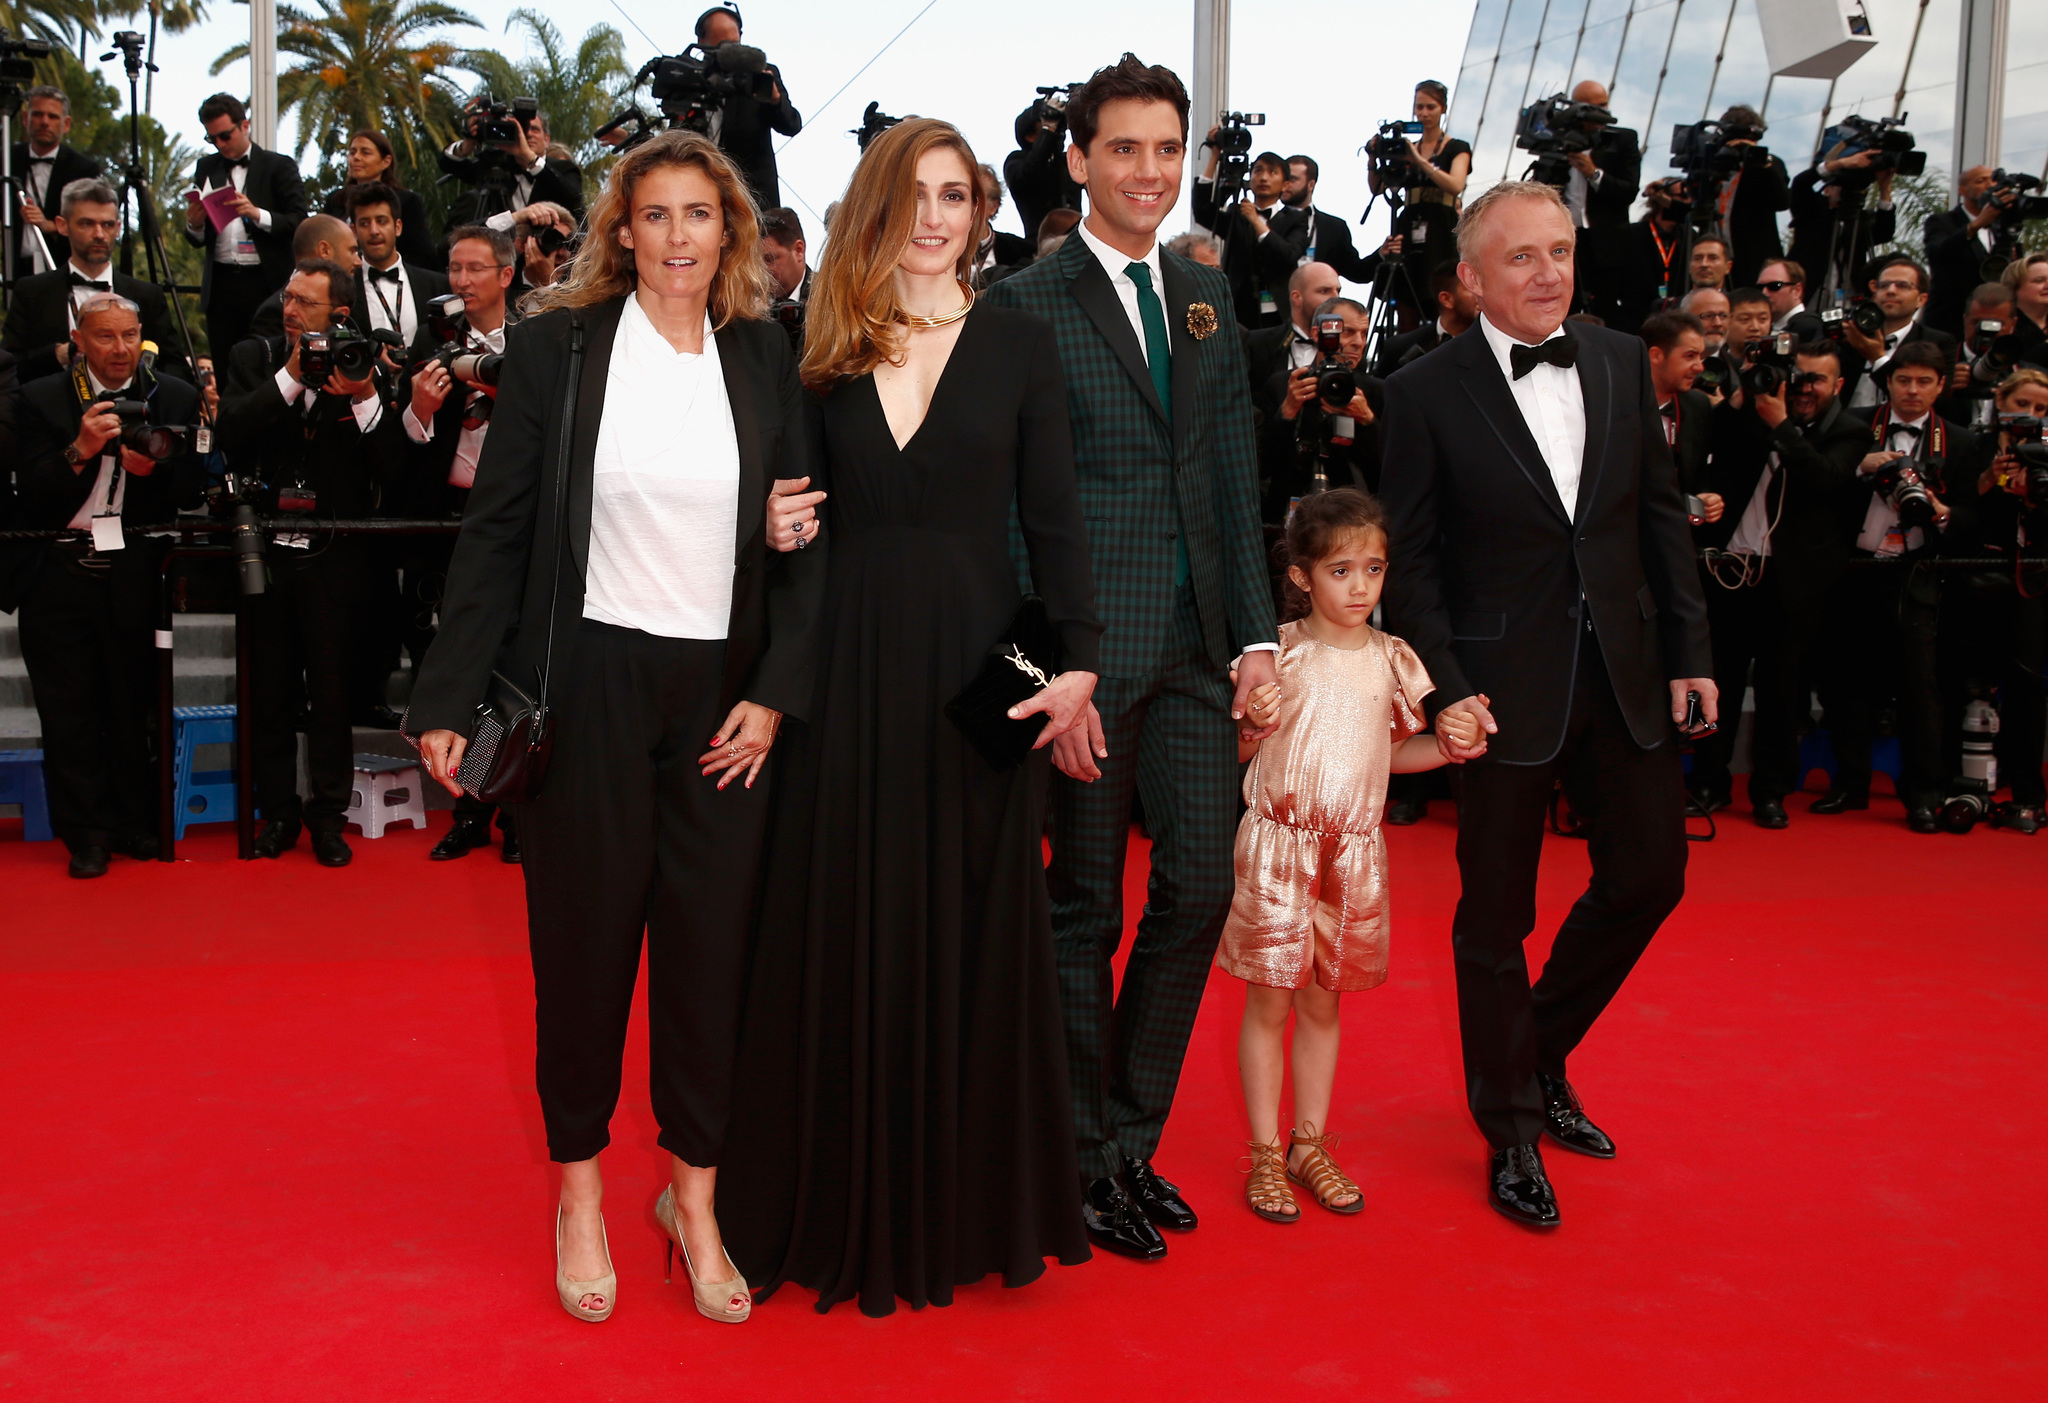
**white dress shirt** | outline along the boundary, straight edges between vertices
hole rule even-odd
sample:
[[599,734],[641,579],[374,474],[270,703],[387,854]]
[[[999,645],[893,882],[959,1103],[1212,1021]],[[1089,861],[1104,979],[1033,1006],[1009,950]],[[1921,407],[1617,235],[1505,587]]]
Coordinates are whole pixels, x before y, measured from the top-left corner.
[[[77,312],[89,297],[102,294],[100,289],[73,285],[68,287],[67,325],[75,331],[77,324]],[[107,284],[107,291],[111,292],[113,272],[111,263],[95,272],[83,267],[74,256],[67,266],[67,276],[74,272],[80,277]]]
[[[1139,309],[1137,284],[1126,271],[1132,262],[1142,262],[1149,268],[1154,292],[1159,297],[1163,315],[1167,313],[1162,277],[1159,247],[1156,238],[1141,259],[1135,259],[1107,244],[1091,231],[1085,220],[1074,230],[1105,269],[1134,333],[1141,357],[1145,357],[1149,368],[1145,334]],[[1246,644],[1244,651],[1279,651],[1277,642]]]
[[1315,365],[1318,361],[1317,344],[1313,335],[1306,333],[1296,324],[1289,322],[1291,333],[1288,344],[1288,367],[1290,371]]
[[1729,542],[1728,550],[1735,554],[1767,557],[1771,555],[1771,537],[1773,525],[1769,511],[1769,493],[1781,468],[1780,454],[1772,449],[1750,499]]
[[398,270],[399,277],[396,285],[372,276],[373,268],[366,260],[363,264],[364,294],[364,321],[367,329],[396,331],[406,347],[411,347],[418,330],[419,321],[417,300],[401,259],[394,258],[391,268]]
[[584,618],[664,637],[722,641],[729,631],[738,513],[739,461],[735,427],[708,313],[701,355],[677,352],[649,321],[636,297],[626,298],[611,354],[603,413],[595,446],[591,528]]
[[1589,227],[1587,209],[1589,191],[1598,188],[1605,174],[1597,168],[1590,178],[1573,166],[1569,170],[1565,192],[1565,202],[1575,227],[1582,230]]
[[[94,486],[83,505],[66,524],[69,529],[90,530],[95,517],[104,516],[118,518],[123,510],[128,473],[119,470],[121,439],[116,434],[102,449],[98,457],[98,468]],[[95,395],[124,390],[132,383],[132,378],[117,386],[105,386],[88,368],[86,381]]]
[[[481,449],[490,424],[486,421],[473,428],[466,425],[461,429],[446,481],[449,485],[465,489],[473,486]],[[433,417],[421,421],[413,406],[408,406],[402,421],[409,438],[416,443],[424,444],[432,441],[435,431]],[[466,344],[472,347],[480,345],[492,353],[503,354],[506,328],[502,325],[487,332],[470,331]],[[466,396],[471,392],[469,387],[457,379],[451,387],[450,394]]]
[[1866,366],[1866,372],[1860,379],[1848,402],[1848,407],[1856,409],[1874,409],[1882,396],[1878,386],[1881,370],[1885,367],[1900,344],[1918,332],[1918,317],[1897,331],[1883,333],[1884,354]]
[[1794,317],[1804,313],[1806,309],[1802,301],[1783,314],[1774,319],[1771,330],[1774,335],[1784,331],[1788,322]]
[[[1895,534],[1901,518],[1881,494],[1872,490],[1864,522],[1856,541],[1857,548],[1884,557],[1890,557],[1921,548],[1925,542],[1924,531],[1917,526],[1905,532],[1902,537]],[[1931,429],[1932,415],[1924,415],[1917,419],[1901,419],[1894,413],[1887,425],[1884,447],[1886,451],[1902,451],[1916,463],[1924,458],[1924,437]],[[1899,435],[1894,431],[1902,425],[1921,429],[1921,436]]]
[[[238,217],[228,221],[214,239],[213,261],[241,266],[255,266],[260,264],[260,255],[254,250],[253,233],[246,228],[250,221],[245,217]],[[237,192],[244,189],[248,172],[247,164],[233,164],[228,167],[229,177]],[[254,224],[266,233],[272,227],[270,212],[259,209]],[[250,155],[257,149],[251,144]],[[224,188],[214,185],[211,189]]]
[[[38,153],[31,144],[28,151],[27,169],[18,174],[24,185],[26,198],[43,210],[45,219],[55,218],[50,209],[50,183],[53,177],[54,159],[59,147],[52,147],[48,152]],[[44,241],[38,237],[39,231],[23,217],[19,233],[21,255],[34,261],[34,271],[43,271],[48,265],[42,261],[40,250]]]
[[[1510,347],[1520,343],[1494,326],[1482,312],[1480,322],[1484,336],[1548,468],[1568,519],[1573,519],[1586,442],[1586,420],[1582,387],[1576,370],[1540,363],[1518,381],[1513,374]],[[1562,324],[1545,342],[1567,334]]]

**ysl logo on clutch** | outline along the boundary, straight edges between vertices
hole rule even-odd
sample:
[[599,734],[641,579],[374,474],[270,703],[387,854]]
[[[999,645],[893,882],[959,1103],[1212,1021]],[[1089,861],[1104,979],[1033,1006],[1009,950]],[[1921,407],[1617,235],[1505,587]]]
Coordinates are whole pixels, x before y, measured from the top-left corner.
[[1021,671],[1031,677],[1041,689],[1049,685],[1051,679],[1022,653],[1021,646],[1013,643],[1013,652],[1005,657]]

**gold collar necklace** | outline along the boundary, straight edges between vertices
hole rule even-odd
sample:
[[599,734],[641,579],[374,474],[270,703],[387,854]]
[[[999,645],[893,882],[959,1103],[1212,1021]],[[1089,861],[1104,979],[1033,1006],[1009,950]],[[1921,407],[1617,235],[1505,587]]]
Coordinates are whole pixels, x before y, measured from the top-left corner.
[[962,284],[964,303],[954,311],[935,317],[929,317],[906,313],[901,314],[899,319],[913,329],[932,329],[945,327],[959,321],[969,313],[975,303],[975,294],[970,286]]

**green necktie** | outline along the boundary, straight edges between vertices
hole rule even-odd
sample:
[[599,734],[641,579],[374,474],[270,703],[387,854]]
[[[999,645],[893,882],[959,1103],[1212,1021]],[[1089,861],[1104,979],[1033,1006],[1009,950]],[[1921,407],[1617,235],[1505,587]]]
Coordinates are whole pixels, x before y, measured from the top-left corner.
[[[1144,261],[1133,261],[1127,265],[1126,272],[1135,284],[1149,372],[1168,425],[1168,439],[1172,441],[1172,382],[1170,342],[1161,302],[1152,284],[1151,270]],[[1177,588],[1187,583],[1191,575],[1184,530],[1176,532],[1177,551],[1175,584]]]

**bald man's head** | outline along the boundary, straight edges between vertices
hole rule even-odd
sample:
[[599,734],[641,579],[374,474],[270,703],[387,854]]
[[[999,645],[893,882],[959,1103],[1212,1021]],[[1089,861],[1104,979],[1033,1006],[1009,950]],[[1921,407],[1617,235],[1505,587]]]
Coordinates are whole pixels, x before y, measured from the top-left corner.
[[1571,96],[1574,101],[1605,108],[1608,104],[1609,93],[1607,88],[1596,80],[1587,79],[1582,81],[1573,88]]
[[1310,262],[1298,266],[1289,277],[1289,298],[1292,321],[1306,331],[1313,311],[1325,301],[1341,294],[1341,280],[1335,269],[1326,263]]
[[323,213],[310,215],[302,221],[294,234],[293,249],[295,261],[311,258],[321,258],[339,263],[352,274],[359,261],[357,241],[351,226],[340,219]]

